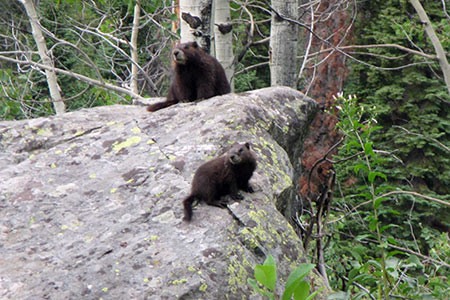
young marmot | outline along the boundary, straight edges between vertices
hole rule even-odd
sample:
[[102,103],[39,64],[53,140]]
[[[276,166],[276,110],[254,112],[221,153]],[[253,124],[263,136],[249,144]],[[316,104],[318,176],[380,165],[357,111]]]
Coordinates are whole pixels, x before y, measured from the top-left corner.
[[179,43],[172,52],[172,60],[174,64],[173,72],[174,76],[167,96],[166,101],[153,104],[147,107],[148,111],[153,112],[158,110],[175,104],[179,102],[190,102],[201,99],[206,99],[215,96],[229,93],[231,89],[225,74],[225,72],[218,60],[207,53],[195,42]]
[[203,201],[210,205],[217,206],[222,208],[226,207],[227,201],[219,199],[221,197],[230,194],[231,198],[237,200],[243,199],[243,196],[238,193],[238,189],[246,192],[253,193],[253,189],[249,184],[249,180],[257,166],[255,155],[250,149],[249,143],[243,144],[235,144],[223,155],[207,162],[200,166],[195,173],[192,184],[191,193],[183,202],[184,208],[184,220],[190,221],[192,217],[192,205],[195,200]]

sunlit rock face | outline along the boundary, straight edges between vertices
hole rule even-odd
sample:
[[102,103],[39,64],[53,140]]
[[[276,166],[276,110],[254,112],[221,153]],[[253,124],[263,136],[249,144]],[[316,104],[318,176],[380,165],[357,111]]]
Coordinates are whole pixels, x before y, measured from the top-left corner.
[[[299,92],[285,87],[275,87],[239,94],[229,94],[195,103],[179,104],[150,114],[141,106],[109,106],[86,109],[53,117],[0,123],[0,299],[241,299],[255,294],[247,282],[247,277],[253,277],[253,266],[264,261],[266,254],[273,254],[278,266],[278,276],[285,280],[293,267],[304,261],[301,242],[288,222],[300,206],[296,195],[304,137],[317,109],[316,103]],[[226,210],[200,203],[195,209],[191,223],[182,221],[183,213],[182,200],[188,195],[195,170],[203,163],[222,154],[234,142],[249,142],[256,155],[258,166],[250,182],[256,193],[240,192],[245,198],[238,202],[231,200]]]

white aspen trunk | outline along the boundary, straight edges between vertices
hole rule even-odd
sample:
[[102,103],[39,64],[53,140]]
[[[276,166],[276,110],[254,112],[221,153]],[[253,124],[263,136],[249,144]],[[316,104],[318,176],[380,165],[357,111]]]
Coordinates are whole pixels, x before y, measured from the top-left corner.
[[211,14],[212,0],[179,0],[180,10],[180,19],[181,41],[183,44],[184,42],[197,41],[205,51],[209,53],[211,41]]
[[140,0],[136,0],[136,3],[134,9],[134,15],[132,31],[131,38],[131,58],[135,63],[131,63],[131,84],[130,86],[133,93],[138,94],[138,80],[137,76],[138,72],[138,69],[136,65],[138,61],[137,41],[138,37],[139,26],[140,16]]
[[232,27],[230,13],[230,9],[229,0],[216,0],[214,7],[214,43],[215,55],[218,60],[224,68],[226,75],[227,79],[230,83],[232,90],[234,90],[234,80],[233,82],[234,68],[233,64],[234,58],[232,44]]
[[[48,55],[48,50],[45,41],[44,37],[41,30],[41,26],[32,0],[19,0],[24,6],[28,15],[32,29],[32,34],[37,46],[39,54],[44,65],[54,68],[53,62]],[[65,113],[65,105],[62,99],[60,92],[60,88],[57,81],[56,73],[52,70],[46,69],[45,72],[49,89],[53,104],[56,114],[61,114]]]
[[[275,86],[282,85],[296,88],[296,74],[297,70],[296,57],[298,45],[298,30],[296,25],[284,20],[273,13],[271,21],[271,29],[269,49],[269,54],[270,60],[269,62],[271,78],[271,86]],[[281,16],[296,20],[298,19],[298,0],[272,0],[272,6]]]
[[434,48],[437,55],[440,66],[444,76],[445,83],[450,95],[450,67],[447,59],[446,54],[440,42],[424,9],[418,0],[410,0],[410,2],[413,6],[418,14],[421,21],[425,25],[425,30]]

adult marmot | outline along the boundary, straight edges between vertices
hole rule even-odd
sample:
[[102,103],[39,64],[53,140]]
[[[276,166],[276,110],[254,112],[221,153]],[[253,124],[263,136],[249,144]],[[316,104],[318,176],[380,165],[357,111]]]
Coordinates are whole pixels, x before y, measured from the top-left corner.
[[183,202],[184,208],[184,220],[190,221],[192,217],[192,205],[195,199],[206,202],[209,205],[217,206],[222,208],[226,207],[226,200],[221,200],[220,197],[230,194],[233,200],[243,199],[243,196],[238,193],[238,189],[251,193],[255,192],[249,184],[249,180],[257,166],[255,155],[250,149],[249,143],[244,144],[235,144],[223,155],[207,162],[200,166],[195,173],[192,184],[191,193]]
[[173,70],[174,76],[165,102],[161,102],[153,104],[147,107],[147,110],[153,112],[158,110],[175,104],[179,102],[191,102],[200,99],[206,99],[215,96],[229,93],[231,90],[223,68],[217,60],[202,50],[196,41],[178,44],[172,52],[172,56],[175,66]]

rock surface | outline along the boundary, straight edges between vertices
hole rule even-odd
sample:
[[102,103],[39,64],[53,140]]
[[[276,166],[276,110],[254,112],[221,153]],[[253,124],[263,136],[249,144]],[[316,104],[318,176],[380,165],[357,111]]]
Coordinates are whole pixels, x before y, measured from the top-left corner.
[[[247,283],[247,277],[253,277],[253,265],[264,262],[265,254],[272,254],[277,262],[279,278],[286,279],[292,268],[304,261],[300,241],[288,221],[298,207],[296,186],[304,137],[317,108],[314,101],[289,88],[278,87],[259,90],[238,95],[231,94],[196,103],[181,104],[150,114],[141,106],[111,106],[88,109],[53,117],[0,123],[0,299],[15,299],[258,299]],[[251,142],[258,159],[258,167],[250,182],[256,191],[253,195],[242,192],[244,200],[237,202],[231,201],[227,210],[201,204],[195,209],[192,223],[182,222],[182,199],[188,195],[193,174],[200,164],[221,154],[224,148],[233,142]]]

